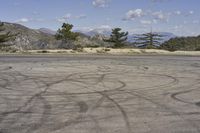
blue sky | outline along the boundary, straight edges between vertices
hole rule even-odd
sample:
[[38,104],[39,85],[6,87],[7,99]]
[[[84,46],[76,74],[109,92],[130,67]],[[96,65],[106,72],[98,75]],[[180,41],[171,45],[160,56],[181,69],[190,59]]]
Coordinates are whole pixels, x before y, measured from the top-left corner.
[[200,0],[0,0],[0,20],[2,21],[19,23],[34,29],[46,27],[51,29],[56,30],[61,26],[63,22],[68,22],[73,24],[75,30],[89,31],[94,29],[103,30],[109,30],[115,27],[121,27],[124,31],[128,31],[131,33],[140,33],[149,32],[152,26],[153,31],[171,32],[177,35],[181,36],[185,36],[200,35]]

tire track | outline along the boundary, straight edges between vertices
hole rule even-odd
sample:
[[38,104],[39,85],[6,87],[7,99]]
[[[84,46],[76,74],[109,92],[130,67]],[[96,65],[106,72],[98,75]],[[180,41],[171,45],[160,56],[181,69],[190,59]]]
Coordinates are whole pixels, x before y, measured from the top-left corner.
[[173,115],[177,116],[185,122],[186,122],[194,128],[199,132],[200,132],[200,130],[199,125],[198,125],[192,121],[187,119],[185,119],[183,115],[177,111],[159,102],[155,101],[150,97],[143,93],[142,93],[135,91],[128,91],[127,93],[131,94],[140,98],[153,104],[154,104],[159,107],[173,114]]
[[127,115],[125,110],[113,99],[109,97],[106,93],[101,92],[98,94],[100,94],[106,98],[108,100],[114,104],[121,113],[123,117],[123,119],[125,123],[125,125],[127,129],[127,133],[132,133],[132,131],[129,120],[128,115]]

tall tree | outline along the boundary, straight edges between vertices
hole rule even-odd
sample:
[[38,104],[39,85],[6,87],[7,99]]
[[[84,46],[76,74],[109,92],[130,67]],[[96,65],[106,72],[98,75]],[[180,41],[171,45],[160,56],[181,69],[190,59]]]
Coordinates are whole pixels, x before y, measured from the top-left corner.
[[125,41],[126,41],[128,37],[126,36],[128,36],[128,32],[121,32],[122,29],[120,28],[115,28],[111,30],[113,31],[112,32],[109,39],[107,40],[103,39],[105,40],[103,41],[110,42],[114,43],[114,47],[116,48],[123,47],[125,45]]
[[136,46],[138,46],[146,48],[153,48],[157,47],[161,44],[161,40],[162,41],[164,36],[157,33],[149,32],[151,33],[147,33],[139,35],[135,37],[135,42]]
[[4,26],[4,23],[2,22],[0,22],[0,50],[1,48],[6,46],[4,43],[10,40],[14,35],[11,35],[10,32],[5,32],[7,33],[4,32],[5,30],[3,26]]
[[77,40],[75,39],[78,37],[78,33],[73,32],[71,31],[73,27],[73,25],[72,24],[64,23],[63,24],[61,29],[58,29],[57,34],[55,36],[57,40],[61,40],[65,42]]

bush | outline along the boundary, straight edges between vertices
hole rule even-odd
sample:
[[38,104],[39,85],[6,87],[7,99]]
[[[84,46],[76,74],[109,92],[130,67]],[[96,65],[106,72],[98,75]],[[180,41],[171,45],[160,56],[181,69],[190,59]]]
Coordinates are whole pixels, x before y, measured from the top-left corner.
[[194,50],[196,51],[200,51],[200,47],[198,47]]
[[41,50],[43,51],[37,51],[37,53],[49,53],[49,51],[45,50]]
[[107,48],[102,48],[104,49],[96,50],[97,53],[105,53],[111,50]]
[[87,45],[86,47],[93,48],[97,48],[101,46],[97,45]]
[[111,51],[111,49],[105,48],[105,50],[104,48],[105,52]]
[[79,45],[76,45],[72,50],[79,52],[83,52],[83,46]]

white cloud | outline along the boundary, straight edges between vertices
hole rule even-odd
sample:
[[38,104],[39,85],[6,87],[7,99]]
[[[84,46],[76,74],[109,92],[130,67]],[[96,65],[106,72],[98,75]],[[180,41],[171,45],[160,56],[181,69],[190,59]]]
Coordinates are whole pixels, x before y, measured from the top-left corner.
[[140,23],[145,25],[149,25],[152,24],[152,21],[148,20],[141,20]]
[[108,5],[109,0],[95,0],[92,2],[93,6],[97,7],[101,7],[102,8],[109,6]]
[[80,19],[84,19],[88,17],[84,14],[80,14],[82,15],[75,16],[75,18]]
[[176,31],[180,31],[183,27],[183,25],[175,25],[175,26],[171,28],[171,30]]
[[28,18],[22,18],[16,21],[18,23],[26,23],[30,21]]
[[66,21],[72,17],[73,16],[69,13],[67,13],[67,14],[60,18],[56,19],[56,20],[61,23],[68,22]]
[[69,13],[68,13],[62,17],[64,18],[62,19],[70,19],[72,15]]
[[169,17],[170,14],[163,13],[162,11],[157,11],[159,12],[153,12],[152,15],[154,18],[154,19],[162,21],[168,21]]
[[156,24],[159,22],[155,19],[153,19],[153,23]]
[[61,23],[67,22],[66,21],[66,19],[62,18],[58,18],[57,21]]
[[181,11],[175,11],[174,14],[177,15],[181,15],[182,14]]
[[185,12],[184,16],[187,17],[188,17],[194,14],[194,11],[192,9],[191,11]]
[[158,11],[154,12],[150,10],[149,12],[149,10],[145,11],[141,9],[137,9],[135,10],[129,10],[126,14],[124,18],[121,20],[135,20],[137,18],[144,17],[148,17],[148,18],[150,17],[152,19],[151,22],[147,21],[149,22],[146,22],[142,20],[140,22],[144,24],[147,23],[145,24],[150,23],[152,23],[156,24],[159,21],[168,21],[171,14],[172,13],[165,13],[161,11]]
[[189,11],[189,14],[192,14],[190,15],[194,14],[194,11]]
[[126,17],[122,20],[133,20],[138,17],[142,17],[144,14],[143,10],[141,9],[136,9],[134,10],[130,10],[126,13]]
[[103,29],[111,29],[111,26],[107,25],[102,25],[98,28]]

